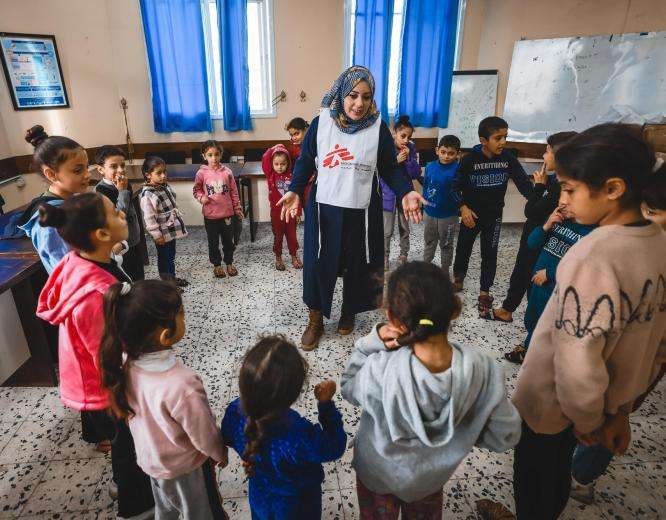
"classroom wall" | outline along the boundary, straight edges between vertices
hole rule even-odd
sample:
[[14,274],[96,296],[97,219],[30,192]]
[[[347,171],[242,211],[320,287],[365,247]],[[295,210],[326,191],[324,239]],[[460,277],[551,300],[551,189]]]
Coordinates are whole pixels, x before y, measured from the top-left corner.
[[[0,127],[0,156],[31,154],[31,148],[23,139],[23,131],[34,123],[42,123],[50,134],[66,134],[78,140],[86,147],[125,142],[125,129],[119,101],[122,96],[128,100],[130,132],[135,142],[164,142],[197,141],[212,138],[210,133],[186,133],[158,134],[153,131],[151,95],[145,45],[138,0],[0,0],[0,31],[51,34],[55,34],[71,105],[70,109],[52,110],[14,111],[8,90],[4,84],[0,90],[0,108],[7,133],[3,150],[3,135]],[[275,41],[276,91],[286,90],[287,102],[277,104],[277,118],[253,119],[253,132],[223,132],[221,121],[216,121],[213,138],[221,140],[285,139],[284,124],[297,114],[311,120],[324,93],[341,70],[343,58],[343,0],[273,0]],[[301,102],[298,96],[302,89],[307,93],[307,102]]]
[[465,69],[499,69],[498,114],[502,114],[508,81],[514,43],[522,38],[535,39],[666,30],[666,1],[661,0],[489,0],[467,0],[465,30],[472,29],[465,36],[463,51]]
[[12,155],[10,146],[1,112],[0,113],[0,160],[11,156]]

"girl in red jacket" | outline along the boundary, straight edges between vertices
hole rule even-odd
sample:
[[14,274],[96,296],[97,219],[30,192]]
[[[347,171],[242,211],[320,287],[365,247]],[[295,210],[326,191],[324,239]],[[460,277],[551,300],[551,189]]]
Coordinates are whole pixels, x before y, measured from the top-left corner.
[[[202,146],[202,154],[206,163],[200,167],[196,175],[193,190],[193,195],[202,205],[205,227],[208,240],[209,258],[214,267],[213,272],[215,277],[235,276],[239,273],[233,263],[233,254],[235,249],[232,217],[236,215],[242,219],[243,215],[236,183],[232,171],[221,164],[222,148],[216,141],[208,140]],[[219,244],[221,238],[224,257],[220,254]],[[226,274],[221,264],[223,260],[226,267]]]
[[127,239],[128,231],[124,213],[118,210],[108,198],[94,192],[71,196],[58,206],[42,204],[39,210],[39,225],[54,227],[60,236],[72,249],[55,267],[39,297],[37,312],[39,318],[59,327],[59,364],[61,401],[68,407],[81,412],[82,436],[87,442],[98,442],[102,439],[112,439],[111,455],[114,480],[118,490],[118,516],[125,519],[152,510],[154,505],[149,478],[137,467],[132,438],[125,422],[112,420],[107,411],[110,405],[108,392],[101,387],[99,351],[104,323],[103,296],[109,287],[118,281],[132,281],[113,259],[110,253],[116,244]]
[[283,239],[286,235],[287,243],[293,267],[299,270],[304,266],[297,254],[299,246],[296,234],[297,219],[294,219],[287,223],[280,218],[281,208],[277,203],[288,190],[291,179],[292,164],[289,152],[283,145],[279,144],[270,148],[264,153],[262,161],[262,168],[267,180],[269,195],[269,202],[271,210],[271,222],[274,235],[274,244],[273,249],[276,258],[275,263],[276,270],[283,271],[287,268],[282,259],[282,249]]

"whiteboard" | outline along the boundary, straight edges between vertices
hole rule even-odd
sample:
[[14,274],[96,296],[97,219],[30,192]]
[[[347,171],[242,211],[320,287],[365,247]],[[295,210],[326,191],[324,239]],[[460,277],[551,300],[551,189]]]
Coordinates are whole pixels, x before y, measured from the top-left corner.
[[438,139],[447,134],[453,134],[459,137],[464,148],[470,148],[479,143],[478,132],[478,123],[486,117],[495,115],[496,111],[497,89],[498,80],[497,71],[453,71],[448,128],[440,129]]
[[515,42],[503,115],[509,124],[509,141],[543,142],[550,133],[570,130],[581,131],[598,123],[612,121],[633,123],[662,122],[666,113],[666,32],[653,32],[598,36],[519,41]]

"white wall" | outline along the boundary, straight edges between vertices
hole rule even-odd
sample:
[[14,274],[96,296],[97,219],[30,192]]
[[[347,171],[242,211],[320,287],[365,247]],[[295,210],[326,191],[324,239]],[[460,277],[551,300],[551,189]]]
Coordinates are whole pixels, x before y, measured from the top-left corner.
[[468,0],[465,22],[465,39],[462,52],[464,68],[479,69],[499,69],[498,114],[503,112],[514,43],[521,39],[536,39],[666,30],[666,1],[660,0]]
[[[289,119],[296,116],[312,119],[323,94],[340,72],[343,58],[343,0],[274,0],[275,59],[276,63],[276,91],[286,90],[287,102],[277,104],[277,118],[252,120],[255,127],[252,132],[223,132],[221,121],[215,121],[215,133],[158,134],[153,131],[151,93],[144,38],[138,0],[0,0],[0,31],[48,34],[55,34],[71,105],[71,109],[14,111],[7,86],[0,86],[0,109],[7,132],[8,145],[3,146],[3,137],[0,129],[0,154],[22,155],[31,153],[31,148],[23,139],[24,130],[36,123],[43,124],[49,134],[66,134],[87,147],[124,142],[125,130],[119,99],[124,96],[128,101],[130,129],[134,142],[170,142],[206,140],[212,137],[219,140],[283,139],[287,137],[284,126]],[[298,95],[302,89],[307,93],[307,102],[301,102]]]

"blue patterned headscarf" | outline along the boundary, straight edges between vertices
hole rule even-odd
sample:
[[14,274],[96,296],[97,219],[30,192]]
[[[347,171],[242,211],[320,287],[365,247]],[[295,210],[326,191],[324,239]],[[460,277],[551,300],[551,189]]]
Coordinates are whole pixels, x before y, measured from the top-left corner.
[[343,72],[334,83],[330,90],[322,99],[322,107],[329,108],[331,116],[340,130],[345,133],[352,134],[358,131],[373,125],[379,116],[374,99],[366,114],[361,120],[353,120],[348,117],[344,111],[343,100],[353,89],[360,81],[365,80],[369,85],[372,96],[374,97],[375,85],[374,79],[370,71],[366,68],[362,66],[354,65]]

